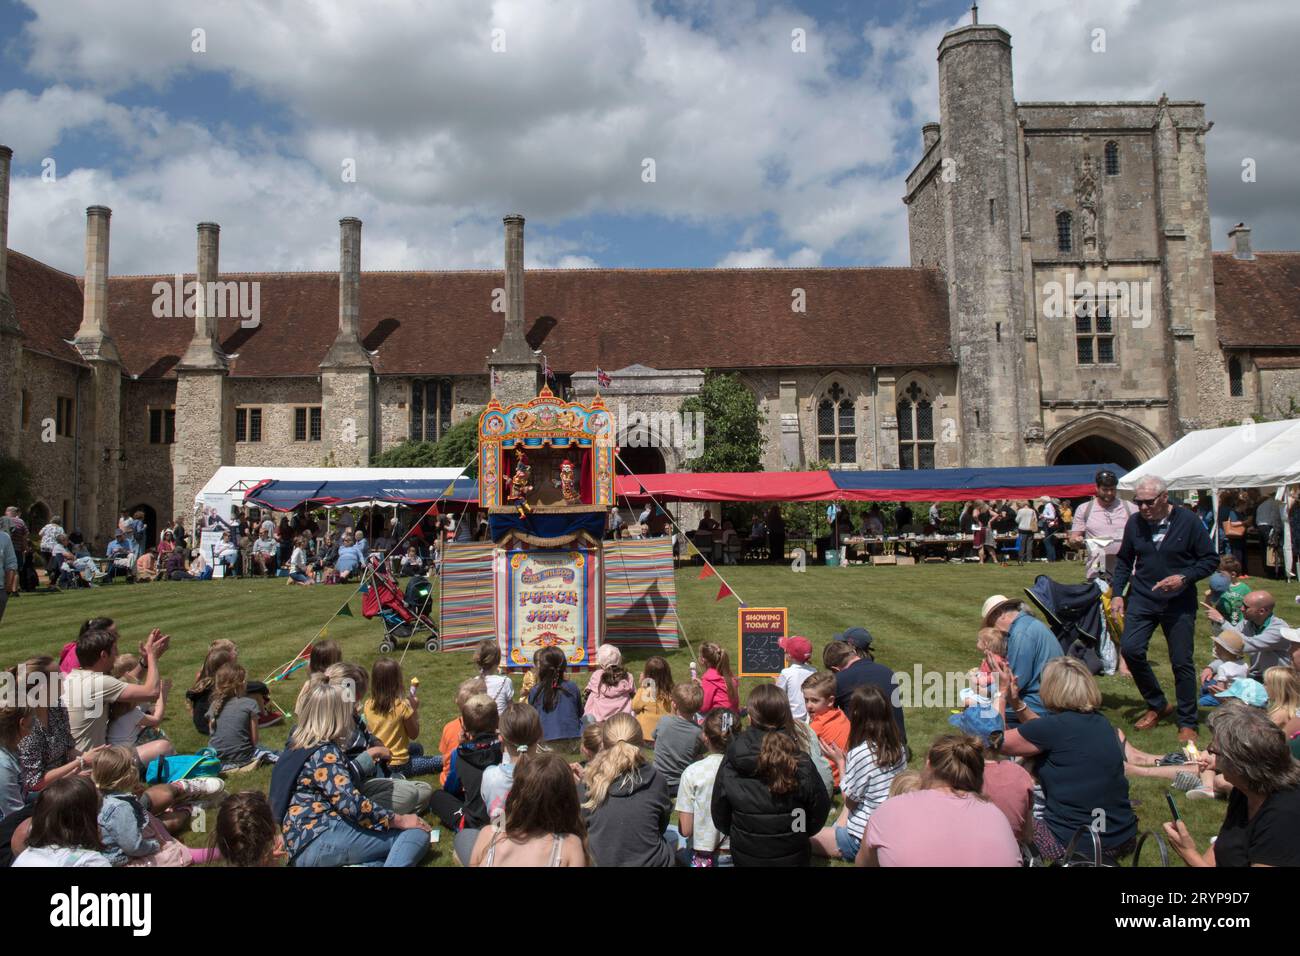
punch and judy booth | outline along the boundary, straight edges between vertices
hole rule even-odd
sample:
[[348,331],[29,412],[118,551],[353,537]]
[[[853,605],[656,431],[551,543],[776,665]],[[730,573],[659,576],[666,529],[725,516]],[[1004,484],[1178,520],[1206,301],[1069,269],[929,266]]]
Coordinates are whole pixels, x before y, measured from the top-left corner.
[[496,629],[505,665],[514,669],[531,667],[535,653],[546,647],[560,647],[572,667],[590,667],[605,632],[603,539],[608,511],[614,504],[614,427],[611,415],[598,395],[587,404],[563,401],[544,387],[536,398],[503,407],[494,397],[479,419],[479,505],[487,512],[492,543]]

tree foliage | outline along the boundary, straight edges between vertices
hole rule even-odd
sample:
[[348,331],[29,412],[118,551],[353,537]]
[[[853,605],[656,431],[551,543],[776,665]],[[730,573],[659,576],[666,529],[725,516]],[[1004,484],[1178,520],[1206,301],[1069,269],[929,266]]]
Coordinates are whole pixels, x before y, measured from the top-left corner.
[[407,440],[372,458],[371,467],[434,468],[460,468],[468,464],[465,475],[469,477],[477,477],[477,428],[479,415],[477,411],[449,428],[437,442]]
[[698,457],[686,459],[686,465],[692,472],[741,472],[762,470],[762,459],[765,442],[763,430],[765,418],[752,393],[735,374],[725,374],[708,371],[698,395],[688,397],[681,403],[680,412],[700,415],[704,431],[703,451]]

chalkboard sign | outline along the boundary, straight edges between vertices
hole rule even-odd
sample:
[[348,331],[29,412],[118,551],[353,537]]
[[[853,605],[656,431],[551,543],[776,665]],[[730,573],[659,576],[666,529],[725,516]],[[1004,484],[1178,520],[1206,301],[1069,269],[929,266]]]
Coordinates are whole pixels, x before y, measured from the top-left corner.
[[760,608],[740,607],[738,611],[738,655],[740,676],[776,676],[784,669],[784,652],[778,642],[786,636],[788,612],[786,608]]

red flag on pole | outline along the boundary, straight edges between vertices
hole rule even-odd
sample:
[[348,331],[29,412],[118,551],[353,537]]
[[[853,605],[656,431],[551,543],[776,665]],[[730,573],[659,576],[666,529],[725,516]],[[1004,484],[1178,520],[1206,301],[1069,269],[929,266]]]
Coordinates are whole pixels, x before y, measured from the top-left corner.
[[734,593],[724,581],[720,586],[718,593],[714,601],[720,600]]
[[714,569],[711,565],[705,564],[702,567],[698,576],[698,580],[703,580],[714,575],[716,573]]

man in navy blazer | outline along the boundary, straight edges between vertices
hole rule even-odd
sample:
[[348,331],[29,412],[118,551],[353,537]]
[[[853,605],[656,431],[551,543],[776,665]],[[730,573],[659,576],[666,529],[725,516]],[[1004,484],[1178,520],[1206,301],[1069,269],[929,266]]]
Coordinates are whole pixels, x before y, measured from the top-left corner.
[[1175,681],[1180,741],[1196,740],[1198,691],[1196,666],[1193,657],[1195,623],[1198,606],[1196,583],[1216,571],[1219,559],[1204,526],[1193,511],[1170,504],[1165,480],[1150,475],[1139,482],[1134,501],[1140,510],[1127,521],[1112,581],[1113,593],[1122,596],[1128,586],[1128,600],[1117,596],[1111,603],[1115,614],[1125,616],[1120,650],[1149,709],[1135,724],[1135,730],[1147,730],[1174,713],[1147,658],[1148,645],[1157,623],[1165,634]]

